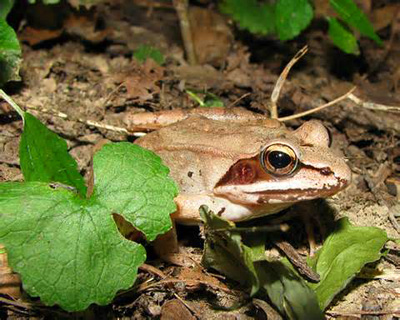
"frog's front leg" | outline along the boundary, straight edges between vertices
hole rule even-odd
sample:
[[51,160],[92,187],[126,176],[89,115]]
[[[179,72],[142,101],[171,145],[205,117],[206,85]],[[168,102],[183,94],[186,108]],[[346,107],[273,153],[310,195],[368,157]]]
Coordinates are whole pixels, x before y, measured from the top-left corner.
[[157,237],[153,244],[153,248],[156,253],[163,261],[179,266],[194,266],[196,258],[194,259],[178,245],[177,234],[175,222],[173,220],[173,227],[168,232]]
[[156,130],[174,123],[193,117],[204,117],[208,119],[235,122],[244,122],[254,120],[264,120],[268,117],[264,115],[255,113],[240,107],[230,108],[218,108],[205,108],[179,109],[167,110],[156,112],[130,113],[124,118],[126,129],[131,132],[148,131]]

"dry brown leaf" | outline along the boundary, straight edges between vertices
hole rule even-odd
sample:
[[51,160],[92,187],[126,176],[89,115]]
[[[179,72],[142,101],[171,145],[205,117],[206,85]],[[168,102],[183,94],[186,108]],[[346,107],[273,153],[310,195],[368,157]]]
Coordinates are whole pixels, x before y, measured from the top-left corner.
[[141,66],[138,62],[134,61],[131,69],[123,71],[123,72],[113,77],[115,82],[120,85],[125,86],[127,93],[127,98],[136,99],[142,103],[149,100],[153,99],[154,95],[159,94],[160,92],[160,88],[156,83],[163,78],[164,72],[164,68],[158,65],[151,59],[147,59],[145,63]]
[[400,9],[400,4],[397,4],[393,3],[377,9],[372,12],[371,21],[375,30],[378,31],[388,26],[393,23],[393,21],[396,15]]
[[33,46],[44,41],[45,41],[57,38],[62,34],[64,30],[62,29],[53,30],[43,29],[37,29],[27,26],[20,34],[19,32],[18,39],[21,41],[26,42],[30,45]]
[[70,15],[63,23],[62,28],[56,30],[44,29],[36,29],[28,26],[20,33],[18,38],[22,41],[28,42],[27,43],[32,46],[45,41],[55,39],[62,35],[65,32],[71,35],[75,35],[81,38],[94,43],[98,43],[105,40],[107,36],[111,34],[111,29],[96,30],[96,17],[87,16],[81,15]]
[[216,66],[220,66],[224,63],[232,45],[233,39],[233,35],[228,25],[223,16],[211,10],[194,6],[189,8],[189,16],[195,53],[199,64],[204,64],[208,63]]
[[179,273],[175,278],[180,279],[187,284],[187,288],[196,291],[198,286],[206,284],[210,287],[215,288],[222,288],[226,290],[230,289],[222,282],[216,278],[206,273],[200,268],[182,268]]
[[170,300],[165,303],[162,308],[161,313],[161,320],[178,320],[183,319],[188,320],[192,320],[196,319],[191,313],[188,309],[180,300],[176,299],[172,300]]
[[104,41],[109,34],[111,34],[111,29],[96,30],[96,17],[92,17],[80,15],[71,15],[64,23],[65,31],[69,34],[76,35],[84,39],[94,43],[98,43]]

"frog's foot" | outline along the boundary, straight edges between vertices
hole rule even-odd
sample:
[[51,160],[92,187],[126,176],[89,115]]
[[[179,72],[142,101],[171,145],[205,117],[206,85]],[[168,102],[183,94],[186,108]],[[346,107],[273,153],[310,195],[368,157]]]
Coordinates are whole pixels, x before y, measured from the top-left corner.
[[300,203],[301,213],[301,218],[303,221],[305,228],[305,229],[307,236],[309,248],[309,253],[310,257],[314,256],[318,248],[318,246],[315,239],[315,231],[314,233],[315,224],[317,224],[317,229],[319,229],[322,236],[322,238],[325,233],[325,231],[318,217],[315,217],[307,206],[308,204],[301,205]]
[[6,295],[17,299],[21,297],[21,281],[19,275],[15,273],[11,269],[8,264],[7,254],[4,248],[1,244],[0,247],[0,294]]
[[174,265],[186,267],[193,267],[197,263],[191,258],[189,254],[180,249],[177,239],[175,224],[172,229],[166,233],[157,237],[153,244],[154,250],[159,257],[164,261]]

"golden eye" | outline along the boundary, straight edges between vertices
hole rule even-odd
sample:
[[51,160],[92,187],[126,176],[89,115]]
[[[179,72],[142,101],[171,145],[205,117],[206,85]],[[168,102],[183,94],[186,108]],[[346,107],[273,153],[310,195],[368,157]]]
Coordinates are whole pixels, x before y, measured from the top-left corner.
[[270,173],[281,176],[291,174],[297,168],[298,162],[298,158],[294,150],[290,147],[284,144],[277,143],[269,146],[264,149],[260,154],[261,158],[261,163],[264,169]]

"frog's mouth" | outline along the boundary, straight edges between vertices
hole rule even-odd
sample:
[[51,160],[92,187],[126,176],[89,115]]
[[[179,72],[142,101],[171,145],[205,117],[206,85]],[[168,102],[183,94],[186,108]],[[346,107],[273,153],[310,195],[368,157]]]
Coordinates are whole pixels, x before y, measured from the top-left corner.
[[328,180],[303,179],[295,180],[290,182],[280,181],[270,182],[272,181],[259,182],[246,185],[233,185],[219,186],[214,189],[215,194],[229,199],[234,202],[238,203],[254,205],[255,204],[271,204],[288,203],[288,204],[306,200],[312,200],[318,198],[326,198],[338,192],[346,187],[349,183],[349,181],[337,178],[332,175]]
[[340,191],[340,190],[344,188],[338,185],[334,187],[325,189],[290,189],[279,191],[273,191],[251,192],[246,193],[251,197],[255,196],[258,197],[257,202],[258,204],[267,203],[295,203],[300,201],[311,200],[318,198],[325,198],[333,195]]

